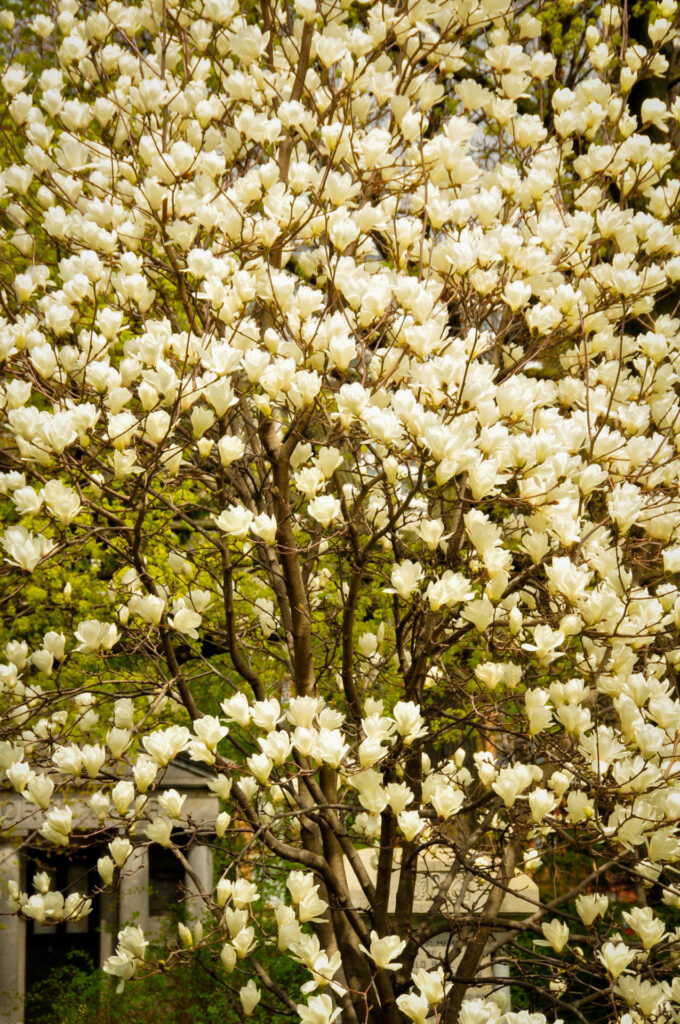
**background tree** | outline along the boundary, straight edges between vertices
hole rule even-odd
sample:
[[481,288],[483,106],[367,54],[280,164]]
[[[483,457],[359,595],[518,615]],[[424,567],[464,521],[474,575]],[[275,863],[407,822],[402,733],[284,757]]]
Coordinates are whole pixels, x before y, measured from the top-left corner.
[[[479,997],[490,955],[507,965],[523,1003],[570,1021],[677,1019],[678,803],[678,433],[676,284],[680,276],[675,136],[680,106],[655,87],[667,73],[678,21],[673,0],[652,7],[641,45],[625,8],[509,4],[504,0],[364,4],[297,1],[243,7],[229,0],[63,3],[14,33],[4,74],[1,309],[5,607],[32,611],[5,646],[1,763],[10,784],[44,812],[43,842],[65,849],[84,829],[69,801],[88,787],[102,827],[120,832],[98,867],[108,886],[138,840],[170,847],[186,867],[186,842],[224,845],[230,855],[199,930],[183,926],[169,965],[198,955],[214,959],[249,1015],[256,1005],[315,1024],[346,1022],[494,1021],[507,1010],[502,985]],[[167,765],[182,752],[209,767],[225,807],[217,820],[186,826],[172,797],[152,814],[149,800]],[[500,908],[518,873],[544,864],[546,885],[528,917],[507,921]],[[146,939],[130,926],[105,969],[123,982],[144,970]],[[302,963],[309,978],[296,998],[262,960],[273,941],[280,955]],[[417,954],[442,932],[451,937],[438,968],[415,970]],[[14,912],[46,915],[44,895],[12,892]],[[423,877],[433,868],[426,916],[414,912]],[[625,887],[635,902],[623,914],[610,896]],[[87,901],[73,900],[57,913],[86,914]]]

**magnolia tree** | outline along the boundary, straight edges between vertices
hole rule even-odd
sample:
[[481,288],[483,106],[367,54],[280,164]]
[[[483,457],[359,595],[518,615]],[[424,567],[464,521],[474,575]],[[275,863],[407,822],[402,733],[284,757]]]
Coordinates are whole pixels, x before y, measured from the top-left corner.
[[[187,867],[187,844],[213,843],[226,867],[167,964],[206,955],[243,1005],[312,1024],[397,1024],[679,1019],[680,703],[677,690],[680,550],[680,320],[674,317],[680,268],[676,135],[680,104],[660,97],[678,20],[675,0],[651,4],[640,43],[625,5],[583,10],[504,0],[360,2],[356,0],[143,0],[139,3],[65,1],[18,33],[5,11],[0,271],[5,603],[29,602],[31,633],[8,634],[2,670],[1,770],[42,823],[35,842],[63,852],[94,837],[110,845],[97,865],[104,889],[139,843],[168,846]],[[202,763],[222,804],[218,819],[183,825],[180,793],[149,799],[178,755]],[[41,876],[10,892],[10,911],[42,921],[80,917],[90,905],[76,893],[64,899]],[[155,969],[143,932],[127,926],[104,969],[124,982]],[[502,913],[503,899],[530,868],[542,884],[515,919]],[[277,980],[276,957],[299,962],[306,981],[298,994]],[[574,42],[549,52],[556,17],[572,18]],[[516,1006],[488,975],[491,958],[510,974]]]

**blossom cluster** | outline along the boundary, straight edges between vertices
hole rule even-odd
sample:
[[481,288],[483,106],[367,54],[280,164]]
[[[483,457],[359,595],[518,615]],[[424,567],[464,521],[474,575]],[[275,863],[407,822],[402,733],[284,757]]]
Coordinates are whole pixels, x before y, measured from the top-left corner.
[[[675,1020],[680,1010],[675,961],[680,932],[667,917],[680,906],[678,630],[680,626],[680,365],[679,100],[640,94],[667,74],[680,21],[675,0],[652,3],[645,44],[631,37],[626,5],[584,6],[572,76],[548,46],[551,4],[480,0],[382,2],[186,0],[58,0],[53,18],[41,14],[24,27],[0,18],[15,43],[0,75],[4,142],[0,167],[0,429],[7,458],[0,476],[2,570],[10,603],[62,577],[55,610],[46,599],[30,635],[8,635],[0,668],[0,769],[42,842],[57,851],[106,831],[98,879],[111,887],[139,844],[158,844],[183,855],[178,833],[228,852],[229,870],[203,898],[206,918],[180,927],[177,960],[205,947],[221,963],[248,1017],[266,995],[305,1023],[425,1021],[441,1011],[462,1024],[545,1022],[546,1015],[514,1013],[501,986],[488,988],[490,946],[532,992],[547,970],[566,965],[569,986],[550,989],[553,1019],[592,990],[629,1023]],[[540,899],[502,941],[491,934],[512,884],[572,849],[593,869],[575,888]],[[161,786],[167,767],[183,757],[201,765],[221,806],[214,820],[189,822],[183,792]],[[44,923],[87,914],[85,897],[53,892],[39,875],[34,894],[11,891],[11,910]],[[147,963],[145,935],[128,924],[104,970],[126,983]],[[257,956],[269,944],[308,973],[299,1004],[269,976]],[[656,902],[620,911],[606,890],[617,868]],[[416,968],[438,934],[448,933],[447,955]],[[414,909],[424,888],[430,913]],[[350,872],[363,894],[355,907]]]

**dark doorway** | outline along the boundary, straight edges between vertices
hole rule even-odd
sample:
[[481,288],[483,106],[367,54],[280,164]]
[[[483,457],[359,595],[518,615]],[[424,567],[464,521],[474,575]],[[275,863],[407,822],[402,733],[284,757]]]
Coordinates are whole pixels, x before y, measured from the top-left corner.
[[184,870],[178,859],[170,849],[161,847],[157,844],[152,844],[149,853],[149,913],[151,917],[157,917],[164,916],[172,912],[182,920],[181,903],[184,893]]
[[[26,934],[26,1024],[40,1020],[49,1009],[50,997],[49,986],[44,983],[53,971],[60,970],[67,978],[69,969],[87,970],[99,967],[99,932],[100,916],[99,899],[93,896],[91,913],[81,920],[44,924],[28,919]],[[27,859],[26,889],[30,893],[34,893],[33,878],[36,873],[45,871],[51,878],[51,890],[60,890],[65,896],[76,891],[84,896],[91,896],[96,878],[96,851],[75,848],[65,855],[49,851],[31,850]]]

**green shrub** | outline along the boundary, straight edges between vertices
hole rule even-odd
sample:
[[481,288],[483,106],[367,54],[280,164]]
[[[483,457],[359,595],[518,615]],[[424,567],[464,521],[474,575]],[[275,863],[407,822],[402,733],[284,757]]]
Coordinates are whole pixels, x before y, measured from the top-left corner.
[[[204,954],[192,957],[192,963],[173,967],[172,971],[155,973],[126,984],[122,993],[116,993],[117,981],[92,968],[82,953],[70,956],[68,965],[54,970],[47,979],[31,991],[26,1000],[26,1021],[30,1024],[219,1024],[241,1024],[244,1016],[237,990],[246,979],[237,974],[227,975],[219,960]],[[279,956],[273,951],[261,958],[264,967],[272,971],[279,984],[295,998],[303,977],[303,971],[292,964],[289,957]],[[255,1024],[283,1018],[270,1007],[264,992],[262,1002],[250,1019]]]

